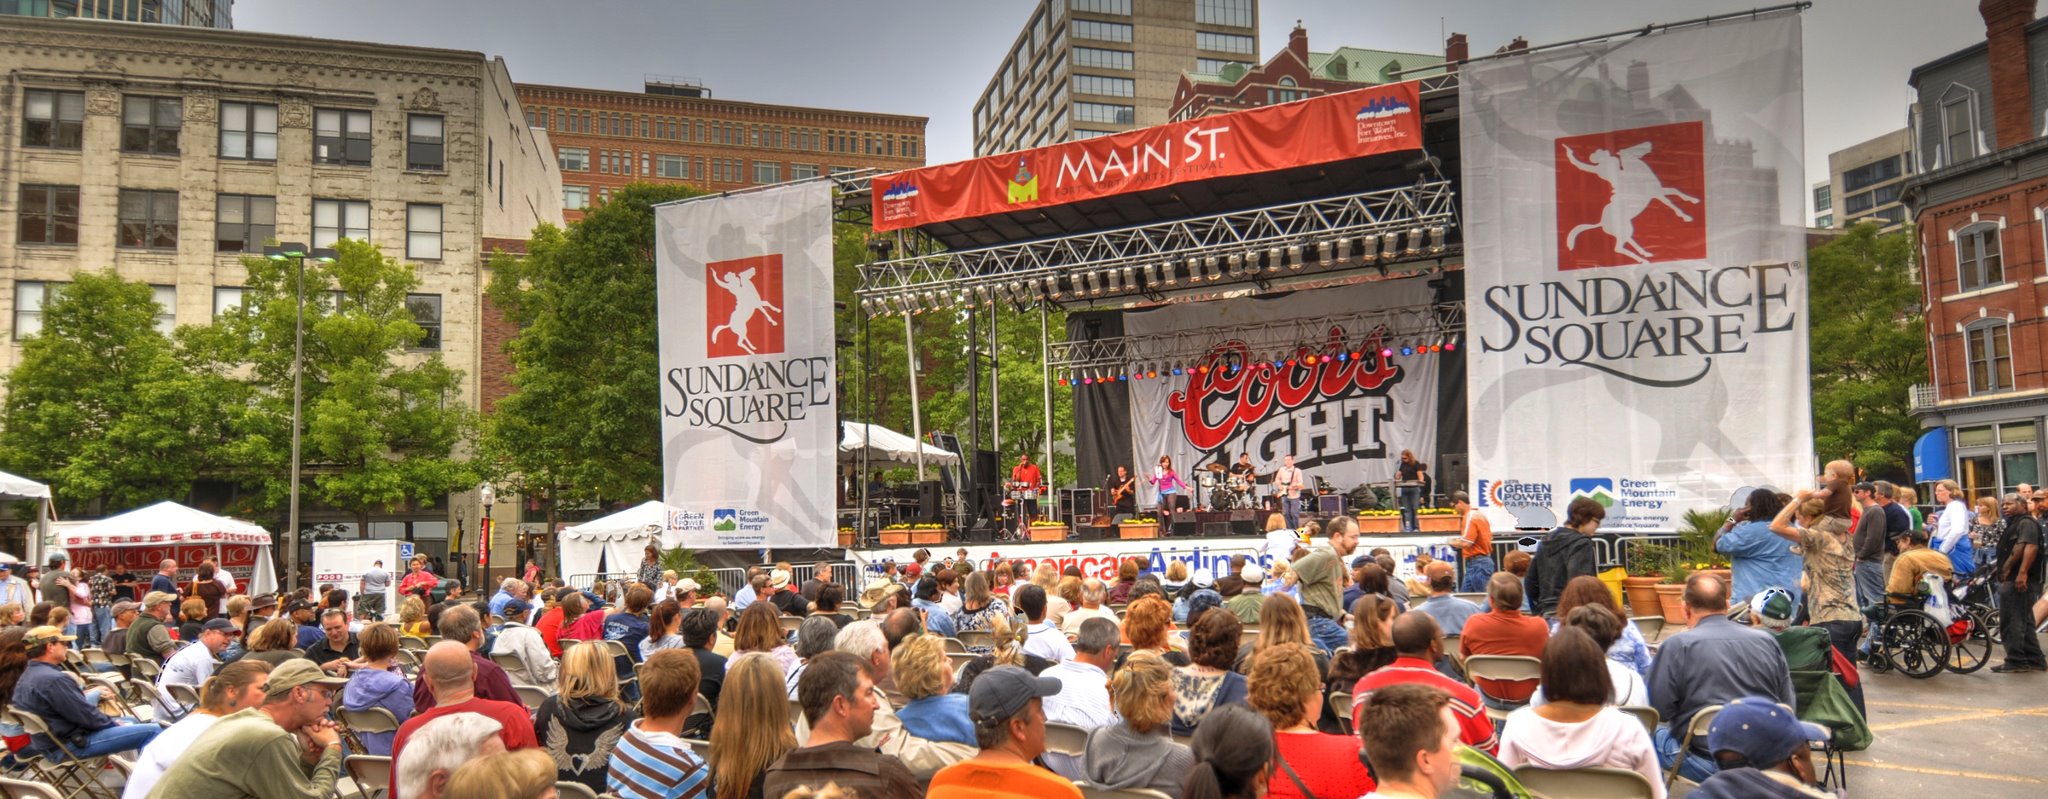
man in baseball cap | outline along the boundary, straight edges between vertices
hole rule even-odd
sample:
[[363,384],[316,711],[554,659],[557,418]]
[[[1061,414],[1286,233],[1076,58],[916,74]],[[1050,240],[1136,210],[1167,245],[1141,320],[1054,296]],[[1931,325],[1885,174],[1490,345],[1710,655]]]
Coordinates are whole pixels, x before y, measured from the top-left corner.
[[1815,779],[1809,744],[1830,739],[1826,728],[1799,720],[1791,709],[1764,697],[1742,697],[1727,704],[1711,722],[1707,742],[1721,770],[1703,782],[1691,795],[1708,799],[1733,799],[1827,797],[1831,795],[1812,789]]
[[223,717],[165,772],[150,795],[163,797],[204,796],[220,799],[266,799],[287,797],[330,796],[343,766],[337,727],[325,717],[335,695],[348,681],[333,677],[307,659],[290,659],[275,667],[269,674],[261,706]]
[[976,797],[1068,797],[1080,799],[1081,793],[1073,782],[1033,763],[1045,750],[1046,719],[1041,700],[1059,694],[1063,684],[1057,679],[1036,676],[1020,666],[1002,666],[990,669],[974,679],[969,694],[969,713],[981,751],[976,757],[944,768],[933,776],[927,796],[933,799]]
[[174,653],[176,646],[166,625],[171,621],[178,595],[162,592],[152,591],[145,594],[141,606],[141,613],[131,625],[124,641],[124,648],[131,657],[139,654],[151,656],[160,664]]

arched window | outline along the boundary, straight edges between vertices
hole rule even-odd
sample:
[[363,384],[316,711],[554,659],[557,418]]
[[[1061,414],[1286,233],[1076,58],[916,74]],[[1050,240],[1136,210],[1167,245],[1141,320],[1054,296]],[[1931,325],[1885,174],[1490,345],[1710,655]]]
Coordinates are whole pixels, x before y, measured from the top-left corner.
[[1955,235],[1956,254],[1959,286],[1961,291],[1969,291],[2005,283],[2002,266],[2002,251],[1999,222],[1987,221],[1972,224],[1957,231]]
[[1982,319],[1964,328],[1970,392],[1976,394],[2009,391],[2014,388],[2014,382],[2009,331],[2010,325],[2003,319]]
[[1289,76],[1282,76],[1279,82],[1279,85],[1285,87],[1293,87],[1297,85],[1296,81]]

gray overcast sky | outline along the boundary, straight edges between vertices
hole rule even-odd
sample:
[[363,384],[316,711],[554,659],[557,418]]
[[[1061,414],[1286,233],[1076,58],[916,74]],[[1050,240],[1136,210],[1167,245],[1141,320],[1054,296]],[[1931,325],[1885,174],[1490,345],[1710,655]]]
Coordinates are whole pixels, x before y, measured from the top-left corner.
[[[637,91],[644,73],[699,77],[721,98],[929,116],[929,155],[934,164],[971,156],[970,110],[1036,0],[566,0],[239,0],[234,11],[238,29],[473,50],[506,57],[516,81]],[[1982,23],[1973,0],[1818,0],[1805,19],[1807,182],[1825,178],[1827,153],[1904,126],[1910,97],[1904,80],[1911,67],[1983,39]],[[1467,32],[1474,54],[1489,52],[1519,35],[1537,44],[1769,5],[1772,0],[1441,0],[1401,3],[1348,0],[1262,0],[1261,60],[1282,48],[1296,19],[1308,27],[1312,50],[1344,46],[1440,53],[1443,30]]]

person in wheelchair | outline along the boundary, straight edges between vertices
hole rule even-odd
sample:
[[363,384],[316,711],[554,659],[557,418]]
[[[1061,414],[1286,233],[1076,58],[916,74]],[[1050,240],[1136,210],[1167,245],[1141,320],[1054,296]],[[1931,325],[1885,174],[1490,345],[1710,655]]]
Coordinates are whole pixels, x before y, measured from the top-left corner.
[[1927,531],[1916,529],[1905,532],[1895,538],[1899,550],[1887,583],[1884,607],[1866,608],[1866,616],[1881,612],[1887,617],[1889,610],[1905,606],[1919,607],[1925,600],[1921,586],[1924,575],[1937,574],[1945,586],[1954,579],[1955,573],[1948,556],[1930,547],[1930,537]]

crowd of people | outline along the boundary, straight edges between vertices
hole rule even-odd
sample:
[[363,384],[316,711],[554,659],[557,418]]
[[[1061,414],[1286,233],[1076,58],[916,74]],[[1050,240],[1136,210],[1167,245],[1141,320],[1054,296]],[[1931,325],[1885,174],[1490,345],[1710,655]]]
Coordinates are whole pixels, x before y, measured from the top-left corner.
[[[1716,543],[1734,559],[1732,580],[1696,572],[1684,584],[1685,615],[1654,646],[1593,572],[1601,505],[1576,500],[1533,557],[1512,551],[1495,571],[1489,532],[1465,527],[1456,564],[1418,558],[1412,583],[1386,549],[1362,551],[1355,518],[1307,521],[1268,563],[1243,554],[1214,571],[1128,559],[1107,574],[958,556],[884,563],[859,586],[842,585],[823,562],[802,582],[791,564],[756,567],[729,593],[661,569],[654,549],[632,577],[584,587],[527,574],[473,594],[417,558],[396,575],[377,567],[358,584],[250,598],[210,563],[187,577],[169,562],[138,601],[113,600],[97,613],[98,581],[52,558],[34,613],[0,616],[0,724],[11,769],[126,754],[124,797],[326,797],[345,779],[387,772],[392,798],[556,796],[558,782],[625,799],[787,797],[831,789],[865,797],[1079,797],[1079,785],[1154,789],[1175,797],[1443,797],[1473,759],[1541,769],[1618,768],[1641,774],[1662,798],[1669,768],[1698,783],[1698,796],[1819,796],[1807,743],[1864,734],[1853,666],[1863,630],[1864,559],[1895,549],[1877,601],[1897,600],[1924,575],[1992,568],[2005,607],[2030,608],[2041,594],[2040,530],[2031,496],[2006,497],[2000,519],[1971,516],[1952,485],[1933,521],[1890,528],[1900,488],[1850,481],[1832,470],[1823,489],[1787,497],[1756,491]],[[2029,613],[2008,613],[2006,671],[2039,670]],[[1493,656],[1535,658],[1538,673],[1507,677],[1479,667]],[[1827,674],[1825,698],[1794,688],[1799,674]],[[1696,713],[1719,706],[1707,734],[1687,736]],[[1480,586],[1483,603],[1453,595]]]

